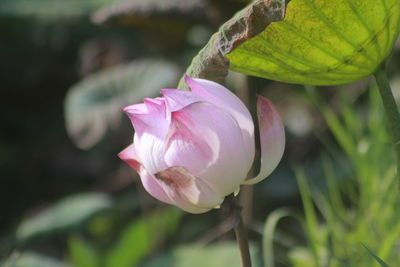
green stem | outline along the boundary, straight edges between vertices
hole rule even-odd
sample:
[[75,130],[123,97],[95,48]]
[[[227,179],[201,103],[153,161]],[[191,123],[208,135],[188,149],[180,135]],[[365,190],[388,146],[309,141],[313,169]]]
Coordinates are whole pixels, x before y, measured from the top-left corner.
[[387,120],[389,127],[394,149],[395,149],[397,166],[397,175],[399,178],[398,186],[400,186],[400,114],[395,100],[389,83],[387,75],[383,67],[380,67],[374,74],[380,93],[384,106]]

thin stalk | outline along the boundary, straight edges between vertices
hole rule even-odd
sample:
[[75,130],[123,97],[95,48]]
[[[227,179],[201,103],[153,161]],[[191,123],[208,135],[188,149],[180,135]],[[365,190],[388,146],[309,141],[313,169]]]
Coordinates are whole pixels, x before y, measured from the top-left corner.
[[385,110],[385,112],[391,135],[394,149],[396,154],[397,170],[398,182],[399,190],[400,188],[400,114],[389,83],[387,75],[384,69],[384,67],[380,67],[374,74]]
[[241,255],[241,262],[243,267],[251,267],[251,261],[247,236],[246,229],[245,229],[243,221],[240,214],[239,213],[238,222],[234,229],[236,237],[236,238]]
[[[256,93],[255,86],[251,86],[250,82],[250,78],[246,75],[239,73],[232,73],[232,78],[233,76],[237,96],[239,97],[249,110],[252,116],[254,122],[257,122],[256,105]],[[242,216],[244,224],[248,225],[252,223],[252,219],[254,186],[252,185],[242,185],[240,190],[239,201],[240,205],[243,207],[242,212]],[[253,177],[258,174],[259,166],[257,165],[258,161],[255,159],[255,164],[250,170],[247,177]],[[255,126],[256,150],[259,150],[259,143],[258,126],[256,123]]]
[[241,213],[242,209],[233,195],[226,196],[226,198],[223,205],[227,208],[232,218],[233,222],[233,226],[239,250],[240,251],[242,267],[251,267],[251,260],[248,241],[247,236],[246,230],[242,218]]

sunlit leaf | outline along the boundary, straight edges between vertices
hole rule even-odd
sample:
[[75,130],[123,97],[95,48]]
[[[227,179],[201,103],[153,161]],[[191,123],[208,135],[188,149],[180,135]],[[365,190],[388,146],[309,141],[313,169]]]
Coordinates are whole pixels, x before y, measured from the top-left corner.
[[89,76],[72,87],[68,93],[65,103],[65,112],[67,129],[70,136],[77,146],[84,148],[88,148],[100,141],[110,127],[117,127],[122,116],[122,108],[127,105],[142,102],[145,97],[156,96],[160,89],[174,86],[180,73],[176,66],[168,62],[157,60],[139,60],[128,64],[115,67],[106,70]]
[[0,262],[0,265],[4,267],[67,267],[71,266],[58,260],[47,256],[36,253],[30,252],[24,252],[26,253],[12,255],[11,257],[4,262]]
[[400,2],[396,0],[292,0],[288,5],[285,20],[272,24],[256,37],[244,43],[227,56],[230,61],[230,69],[256,76],[285,82],[323,85],[347,83],[369,75],[374,72],[377,67],[389,54],[398,36],[400,23]]
[[112,201],[107,195],[100,193],[81,193],[83,194],[74,195],[64,198],[52,206],[32,217],[25,220],[18,226],[16,234],[18,242],[24,242],[39,236],[50,234],[56,232],[71,230],[82,226],[94,216],[102,211],[109,210],[112,206]]

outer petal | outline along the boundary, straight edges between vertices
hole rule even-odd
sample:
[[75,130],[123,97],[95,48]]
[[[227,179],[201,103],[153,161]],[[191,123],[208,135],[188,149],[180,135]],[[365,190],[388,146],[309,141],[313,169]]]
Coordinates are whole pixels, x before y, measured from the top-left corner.
[[265,178],[275,169],[282,157],[285,145],[285,137],[284,126],[276,109],[272,103],[267,99],[259,95],[257,102],[257,112],[259,124],[261,151],[261,166],[260,173],[255,177],[245,181],[244,184],[254,184],[259,182]]
[[193,103],[197,102],[202,101],[202,98],[194,94],[190,91],[187,91],[175,89],[163,89],[159,91],[163,94],[163,95],[166,101],[167,106],[170,112],[173,112],[181,109]]
[[[199,96],[205,101],[215,104],[215,105],[224,109],[233,116],[233,118],[238,122],[240,129],[241,127],[243,137],[246,145],[244,149],[244,153],[254,155],[255,151],[254,134],[254,124],[250,113],[246,107],[240,99],[233,93],[223,86],[217,83],[208,80],[202,79],[192,78],[188,76],[185,76],[185,81],[192,90],[193,94]],[[255,159],[251,158],[249,164]]]
[[220,196],[202,179],[193,175],[185,167],[178,166],[174,167],[171,167],[156,174],[155,176],[160,185],[161,185],[167,194],[173,201],[175,205],[188,212],[195,213],[203,213],[221,204],[224,198]]
[[135,129],[134,143],[136,152],[140,155],[142,164],[149,173],[153,174],[166,168],[163,158],[164,154],[164,140],[168,132],[170,123],[167,117],[165,99],[161,98],[155,99],[145,99],[144,104],[140,104],[127,107],[124,109],[129,117]]
[[140,137],[144,133],[149,133],[161,139],[165,137],[168,131],[169,126],[169,122],[167,119],[167,114],[165,100],[160,98],[156,99],[151,99],[147,98],[144,100],[145,104],[139,104],[125,107],[124,110],[130,119],[135,130],[135,133]]
[[161,201],[166,203],[173,204],[173,203],[164,190],[158,183],[145,169],[141,163],[139,158],[135,151],[134,145],[131,144],[121,152],[117,155],[127,163],[134,169],[135,169],[140,176],[141,180],[146,191],[151,195],[157,199]]
[[129,165],[137,172],[140,173],[141,165],[138,155],[136,154],[134,144],[131,144],[118,154],[119,158],[123,160]]
[[245,146],[245,142],[238,124],[234,118],[224,110],[210,103],[204,102],[196,102],[176,112],[172,113],[172,119],[171,123],[174,127],[173,133],[168,141],[165,160],[168,166],[184,166],[192,173],[196,176],[202,178],[222,197],[223,197],[235,191],[245,179],[253,158],[253,154],[246,153]]

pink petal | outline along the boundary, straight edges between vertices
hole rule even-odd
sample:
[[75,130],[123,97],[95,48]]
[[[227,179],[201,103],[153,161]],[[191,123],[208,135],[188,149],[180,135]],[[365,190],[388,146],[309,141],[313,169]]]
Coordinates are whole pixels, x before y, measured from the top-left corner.
[[234,118],[228,113],[222,109],[210,103],[204,102],[196,102],[178,111],[172,113],[171,127],[173,127],[173,131],[166,150],[165,161],[168,166],[184,166],[197,177],[203,178],[212,188],[216,192],[223,197],[235,191],[245,179],[248,171],[250,169],[254,154],[246,153],[242,132]]
[[172,127],[171,131],[173,132],[166,145],[165,162],[168,166],[186,166],[191,172],[195,174],[199,174],[213,162],[213,158],[216,156],[212,148],[208,144],[204,137],[195,135],[188,129],[180,125],[178,129],[175,125],[179,123],[175,121],[174,125]]
[[138,114],[148,114],[148,110],[146,105],[143,103],[139,103],[141,104],[136,104],[128,106],[123,109],[123,111],[127,112],[129,109],[133,114],[133,111]]
[[163,94],[163,95],[166,100],[166,102],[170,112],[173,112],[181,109],[193,103],[201,101],[203,99],[195,95],[190,91],[187,91],[175,89],[163,89],[159,91]]
[[139,158],[135,150],[134,144],[131,144],[121,152],[117,155],[132,167],[140,176],[143,185],[146,191],[151,195],[157,199],[164,202],[171,204],[173,203],[167,195],[164,190],[152,176],[148,173],[144,167],[140,162]]
[[272,103],[267,99],[261,96],[258,96],[257,105],[257,112],[259,124],[261,151],[261,166],[260,173],[255,177],[245,181],[244,184],[254,184],[259,182],[268,176],[276,167],[280,161],[283,155],[285,144],[285,137],[284,126],[276,109]]
[[[215,82],[203,79],[193,78],[185,75],[185,82],[192,90],[193,94],[199,96],[205,101],[215,104],[215,105],[224,109],[233,116],[233,117],[238,123],[242,131],[243,138],[245,139],[245,144],[244,153],[254,155],[255,151],[254,136],[254,124],[250,112],[239,98],[225,87]],[[254,158],[252,158],[246,163],[250,164],[253,162]]]
[[139,160],[139,158],[136,153],[135,150],[134,144],[131,144],[118,154],[119,158],[123,160],[129,165],[137,172],[139,173],[140,172],[141,164]]
[[[166,116],[166,110],[165,99],[161,98],[155,99],[145,99],[144,104],[142,105],[135,105],[125,108],[126,113],[127,113],[135,129],[134,143],[136,153],[140,155],[141,161],[147,171],[152,174],[157,172],[166,168],[164,160],[164,140],[167,135],[170,123]],[[148,113],[143,113],[145,111]]]
[[172,201],[173,201],[175,205],[188,212],[195,213],[203,213],[221,204],[224,198],[220,196],[215,192],[212,189],[206,182],[200,178],[196,177],[188,171],[185,167],[174,166],[155,174],[156,179]]
[[145,132],[153,135],[161,139],[165,137],[168,131],[169,126],[169,122],[167,119],[165,99],[150,99],[146,98],[143,104],[138,104],[130,106],[124,108],[124,110],[130,119],[132,123],[136,133],[139,137]]
[[143,185],[146,191],[155,198],[163,202],[170,204],[176,203],[172,200],[170,198],[167,194],[164,189],[159,183],[154,176],[153,176],[143,168],[141,172],[140,173],[140,177]]

